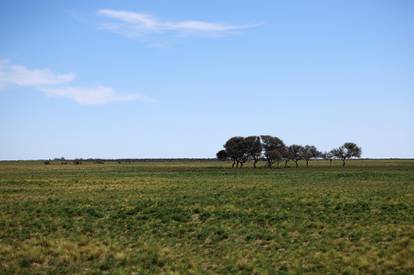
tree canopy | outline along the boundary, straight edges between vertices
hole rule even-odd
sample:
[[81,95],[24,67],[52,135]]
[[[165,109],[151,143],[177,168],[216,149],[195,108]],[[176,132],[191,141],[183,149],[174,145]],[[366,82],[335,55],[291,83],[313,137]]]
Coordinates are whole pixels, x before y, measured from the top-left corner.
[[354,143],[350,142],[346,142],[341,146],[332,150],[332,152],[333,156],[337,158],[342,160],[342,166],[345,166],[345,161],[348,159],[361,157],[362,151],[360,147],[359,147]]
[[267,167],[271,168],[273,164],[275,161],[278,163],[282,160],[286,147],[283,141],[279,138],[274,136],[266,135],[262,135],[261,138],[261,143],[262,141],[264,151],[263,154],[267,162]]
[[361,157],[362,152],[361,148],[354,143],[350,142],[346,142],[341,146],[330,151],[322,153],[313,145],[307,145],[303,146],[298,144],[286,145],[279,137],[268,135],[262,135],[258,136],[247,136],[249,137],[236,136],[232,137],[222,146],[225,148],[217,152],[216,156],[218,160],[233,160],[232,167],[243,167],[243,164],[250,160],[253,162],[253,167],[256,168],[259,161],[262,160],[266,162],[266,167],[271,168],[275,162],[278,168],[281,161],[285,161],[285,167],[288,167],[288,162],[293,161],[297,169],[301,160],[306,161],[306,167],[309,167],[309,162],[313,159],[324,159],[329,161],[331,166],[333,158],[342,160],[342,165],[345,166],[345,161],[348,159]]

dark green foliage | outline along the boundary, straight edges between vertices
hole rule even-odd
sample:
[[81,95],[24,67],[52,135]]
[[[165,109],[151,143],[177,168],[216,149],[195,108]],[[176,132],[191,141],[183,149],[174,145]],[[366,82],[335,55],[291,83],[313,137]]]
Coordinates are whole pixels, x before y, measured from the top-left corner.
[[262,145],[261,140],[259,136],[249,136],[244,139],[245,146],[247,150],[248,157],[253,160],[253,167],[256,168],[256,165],[259,160],[260,160],[262,153]]
[[229,157],[226,151],[227,150],[220,150],[216,155],[217,159],[223,161],[228,159]]
[[227,154],[229,158],[233,160],[233,162],[232,166],[240,167],[241,168],[246,161],[247,161],[249,157],[249,153],[248,149],[247,144],[244,137],[232,137],[225,143],[224,147]]
[[267,162],[268,169],[269,167],[270,169],[275,161],[279,164],[279,163],[282,159],[284,154],[285,154],[286,149],[285,145],[282,140],[277,137],[275,137],[267,135],[262,135],[261,138],[263,144],[264,156]]
[[294,161],[297,169],[300,160],[305,160],[306,167],[309,167],[309,161],[312,159],[321,158],[329,160],[331,167],[333,158],[337,158],[342,160],[342,166],[345,166],[345,159],[356,158],[360,158],[363,150],[354,143],[348,142],[340,147],[324,153],[319,152],[315,146],[311,145],[307,145],[303,146],[295,144],[287,147],[280,138],[268,135],[263,135],[261,136],[250,136],[245,138],[240,136],[230,138],[224,145],[225,150],[219,151],[216,155],[218,160],[224,160],[229,159],[233,160],[232,167],[242,167],[244,163],[250,159],[253,160],[253,167],[255,168],[258,161],[262,158],[266,160],[268,168],[271,168],[276,161],[278,168],[281,161],[285,161],[285,168],[287,168],[288,161]]

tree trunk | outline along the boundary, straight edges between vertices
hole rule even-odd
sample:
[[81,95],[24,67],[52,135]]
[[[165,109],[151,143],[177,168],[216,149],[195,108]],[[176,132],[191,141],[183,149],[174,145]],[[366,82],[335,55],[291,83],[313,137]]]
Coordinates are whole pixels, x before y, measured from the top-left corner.
[[285,160],[285,163],[284,168],[288,168],[287,167],[288,160]]
[[266,157],[267,164],[267,168],[271,168],[272,165],[271,160],[270,158]]
[[233,160],[232,167],[233,169],[235,166],[236,162],[237,161]]
[[257,165],[258,159],[255,159],[253,165],[254,168],[257,168],[256,163]]
[[298,161],[296,159],[295,163],[297,169],[298,167]]
[[330,161],[330,167],[332,167],[332,159],[328,160]]
[[343,164],[342,162],[342,167],[345,167],[345,159],[342,160]]
[[309,165],[309,160],[306,160],[306,166],[308,169]]
[[242,162],[240,162],[240,168],[242,168],[244,163]]

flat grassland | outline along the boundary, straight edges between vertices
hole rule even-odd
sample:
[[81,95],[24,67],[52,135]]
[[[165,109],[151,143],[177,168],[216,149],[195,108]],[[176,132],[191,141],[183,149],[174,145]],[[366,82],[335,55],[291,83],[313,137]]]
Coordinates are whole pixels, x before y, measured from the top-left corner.
[[107,272],[112,273],[273,273],[277,272],[346,273],[385,273],[389,272],[414,273],[414,160],[360,160],[348,162],[348,167],[342,168],[338,160],[332,168],[325,161],[312,161],[309,167],[278,169],[252,169],[248,163],[244,169],[231,169],[229,162],[201,161],[143,162],[125,163],[108,162],[104,164],[84,163],[80,165],[54,163],[45,166],[42,162],[0,162],[0,273],[52,272],[79,273]]

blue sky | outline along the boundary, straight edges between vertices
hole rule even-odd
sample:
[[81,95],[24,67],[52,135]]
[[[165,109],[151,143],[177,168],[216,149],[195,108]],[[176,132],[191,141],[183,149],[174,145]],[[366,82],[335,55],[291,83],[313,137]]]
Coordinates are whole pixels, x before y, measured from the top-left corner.
[[288,144],[314,144],[323,151],[352,140],[362,146],[364,157],[414,157],[414,1],[404,0],[388,1],[307,1],[235,1],[146,0],[138,1],[39,1],[1,0],[0,6],[0,159],[23,159],[93,157],[111,158],[126,157],[213,157],[228,137],[238,135],[269,134],[279,136]]

